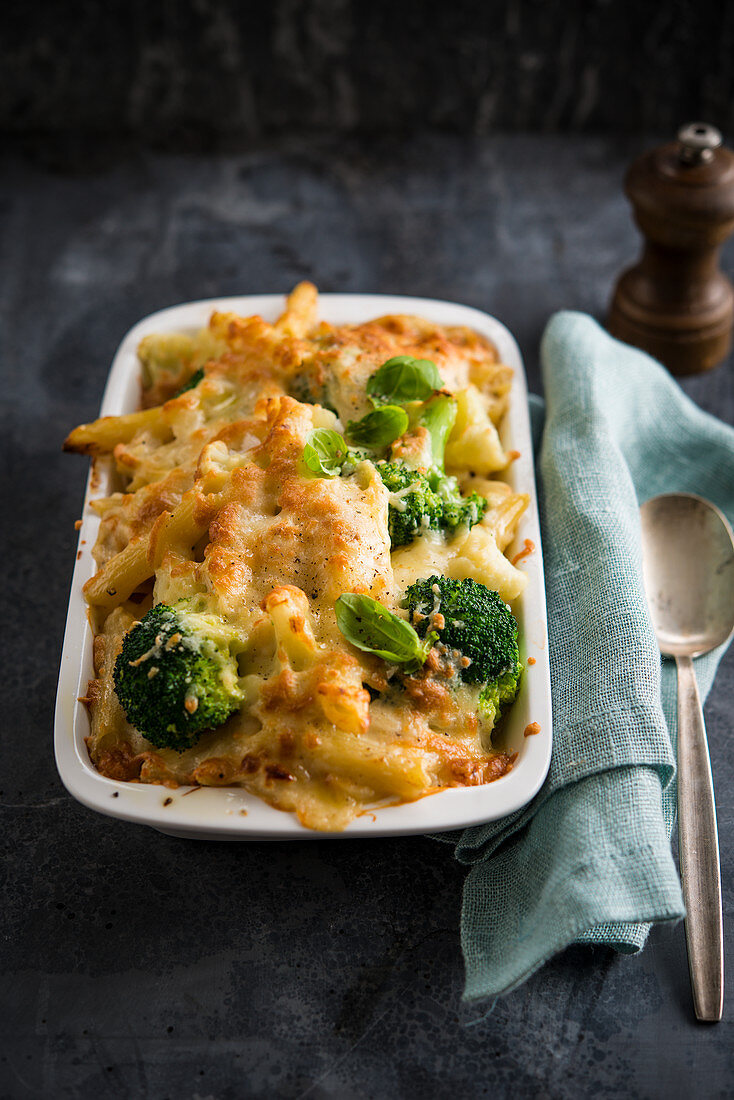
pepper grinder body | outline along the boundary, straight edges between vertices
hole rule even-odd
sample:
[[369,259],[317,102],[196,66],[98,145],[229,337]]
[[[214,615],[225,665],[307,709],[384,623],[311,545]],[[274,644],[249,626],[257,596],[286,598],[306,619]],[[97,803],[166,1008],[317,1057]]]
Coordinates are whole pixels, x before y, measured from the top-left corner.
[[716,366],[730,353],[734,320],[734,286],[718,267],[721,246],[734,230],[734,153],[721,146],[721,135],[711,127],[696,122],[680,130],[677,141],[647,152],[630,166],[624,188],[645,241],[641,259],[619,278],[612,301],[607,327],[613,335],[650,353],[677,375],[698,373]]

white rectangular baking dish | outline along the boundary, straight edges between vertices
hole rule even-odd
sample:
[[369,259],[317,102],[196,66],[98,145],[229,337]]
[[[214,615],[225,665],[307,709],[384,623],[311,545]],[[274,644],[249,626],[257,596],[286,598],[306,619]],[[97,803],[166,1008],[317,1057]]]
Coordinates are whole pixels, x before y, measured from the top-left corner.
[[[519,754],[512,772],[485,786],[449,789],[407,804],[377,808],[358,817],[341,833],[314,832],[300,825],[295,816],[273,808],[239,788],[182,788],[171,790],[161,786],[113,781],[100,775],[90,763],[85,743],[90,728],[85,707],[79,701],[92,674],[92,637],[81,587],[95,571],[91,551],[96,538],[98,521],[87,505],[91,497],[105,494],[105,486],[88,481],[60,669],[55,718],[55,749],[58,771],[67,790],[84,805],[108,815],[143,824],[175,836],[223,840],[372,837],[445,831],[498,819],[526,805],[539,790],[550,764],[552,731],[545,592],[525,373],[519,350],[509,331],[497,320],[475,309],[437,300],[376,295],[324,294],[319,299],[321,318],[334,323],[360,323],[385,314],[412,313],[442,324],[471,326],[494,342],[502,361],[515,369],[510,405],[503,427],[503,443],[520,453],[507,475],[513,489],[531,494],[530,506],[522,519],[510,557],[530,539],[535,548],[522,564],[529,581],[517,607],[523,657],[529,662],[520,693],[504,725],[503,744]],[[273,319],[283,310],[284,298],[278,294],[206,300],[179,305],[152,314],[133,327],[124,338],[115,357],[103,397],[101,415],[116,415],[136,409],[139,398],[139,364],[136,351],[140,339],[149,333],[193,330],[205,326],[213,309]],[[525,728],[537,721],[540,733],[525,737]]]

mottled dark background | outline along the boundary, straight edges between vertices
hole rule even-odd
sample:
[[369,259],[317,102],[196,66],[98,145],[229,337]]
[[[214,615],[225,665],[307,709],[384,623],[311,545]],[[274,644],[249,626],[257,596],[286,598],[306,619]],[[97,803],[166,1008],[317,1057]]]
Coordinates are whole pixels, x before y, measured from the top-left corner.
[[[723,1098],[732,1095],[734,990],[727,976],[725,1021],[711,1028],[693,1023],[682,926],[656,928],[642,955],[624,959],[603,948],[570,948],[496,1005],[463,1006],[459,916],[464,872],[446,847],[424,838],[236,844],[184,841],[89,812],[60,785],[52,755],[54,695],[87,463],[60,450],[71,426],[95,417],[112,355],[129,326],[158,308],[201,297],[287,290],[305,276],[325,290],[406,293],[461,301],[497,315],[518,338],[532,390],[541,390],[537,342],[552,311],[575,307],[603,320],[614,280],[640,247],[621,185],[628,160],[690,119],[705,118],[734,138],[734,3],[545,1],[512,3],[322,0],[21,3],[6,1],[0,12],[0,319],[3,611],[0,725],[0,1098],[163,1100],[479,1100],[483,1097],[539,1100]],[[728,958],[733,959],[734,845],[732,728],[734,653],[723,662],[706,710],[719,810]],[[700,407],[734,421],[734,379],[730,363],[682,385]]]
[[256,141],[297,134],[364,135],[402,134],[420,127],[480,136],[502,131],[637,133],[672,133],[683,119],[703,117],[727,131],[734,121],[734,5],[723,0],[668,0],[664,3],[599,0],[404,0],[244,0],[189,0],[161,3],[149,0],[61,0],[57,3],[6,0],[0,49],[0,128],[24,140],[85,139],[110,145],[125,140],[171,151],[242,151]]

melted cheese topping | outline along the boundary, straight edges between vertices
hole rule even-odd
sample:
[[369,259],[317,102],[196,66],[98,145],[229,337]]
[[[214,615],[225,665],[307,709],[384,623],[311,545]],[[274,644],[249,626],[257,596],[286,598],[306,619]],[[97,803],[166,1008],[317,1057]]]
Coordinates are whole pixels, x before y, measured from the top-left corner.
[[[431,573],[481,580],[509,601],[520,595],[526,576],[503,555],[528,500],[493,477],[509,463],[497,433],[510,391],[511,375],[487,340],[469,329],[438,326],[417,317],[395,316],[339,327],[317,322],[315,289],[304,283],[291,294],[286,312],[275,324],[215,312],[207,329],[193,336],[146,337],[140,348],[144,384],[143,411],[79,427],[67,440],[68,449],[112,457],[120,490],[92,504],[102,517],[94,556],[100,571],[86,587],[96,626],[95,676],[86,695],[91,717],[90,756],[101,774],[150,783],[242,786],[314,829],[335,830],[375,803],[410,801],[443,787],[486,783],[512,768],[510,757],[492,750],[491,733],[477,718],[477,690],[463,684],[451,662],[397,681],[394,667],[351,646],[337,628],[334,603],[345,592],[368,594],[396,612],[405,586]],[[337,427],[370,411],[365,389],[368,378],[386,359],[403,354],[434,360],[448,391],[457,395],[459,414],[447,448],[447,465],[466,493],[477,489],[490,502],[482,522],[449,538],[431,531],[391,554],[387,505],[401,506],[400,494],[389,494],[369,460],[344,477],[308,477],[300,461],[308,434],[315,427]],[[129,724],[115,694],[111,671],[126,633],[154,602],[172,604],[186,598],[237,642],[242,707],[220,728],[205,732],[187,752],[157,749]],[[176,398],[171,395],[201,366],[204,380]]]

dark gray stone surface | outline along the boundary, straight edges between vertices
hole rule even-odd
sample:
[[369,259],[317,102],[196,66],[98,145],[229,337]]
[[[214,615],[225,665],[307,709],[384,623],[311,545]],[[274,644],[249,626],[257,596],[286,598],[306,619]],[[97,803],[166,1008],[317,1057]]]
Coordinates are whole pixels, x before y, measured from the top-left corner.
[[234,0],[181,0],[167,4],[138,0],[38,0],[5,0],[0,17],[0,129],[25,134],[125,135],[170,150],[242,149],[252,138],[320,131],[330,134],[404,132],[424,125],[462,134],[487,134],[499,131],[675,132],[682,122],[701,117],[730,133],[734,127],[734,7],[723,0],[676,0],[672,3],[615,3],[608,0],[454,0],[401,0],[270,0],[265,4]]
[[[53,700],[86,463],[59,450],[68,428],[95,415],[112,354],[127,328],[146,313],[178,301],[213,295],[285,290],[305,275],[325,290],[402,292],[458,300],[491,311],[514,329],[526,358],[531,385],[538,390],[537,340],[551,311],[568,306],[603,315],[615,274],[638,250],[619,182],[632,149],[599,140],[522,138],[478,141],[430,137],[371,146],[289,144],[225,159],[143,157],[62,176],[7,158],[1,181],[0,362],[8,405],[3,418],[5,599],[3,733],[0,742],[0,802],[4,853],[0,1081],[2,1097],[319,1098],[516,1097],[724,1097],[732,1092],[732,983],[724,1023],[709,1028],[692,1022],[682,927],[656,929],[644,954],[624,959],[605,949],[570,948],[495,1007],[463,1008],[458,918],[464,873],[444,847],[426,839],[238,845],[180,841],[93,814],[65,795],[52,759]],[[725,910],[731,912],[734,881],[731,730],[734,654],[723,663],[706,710],[719,806]],[[734,386],[730,364],[683,386],[703,407],[734,420]]]

